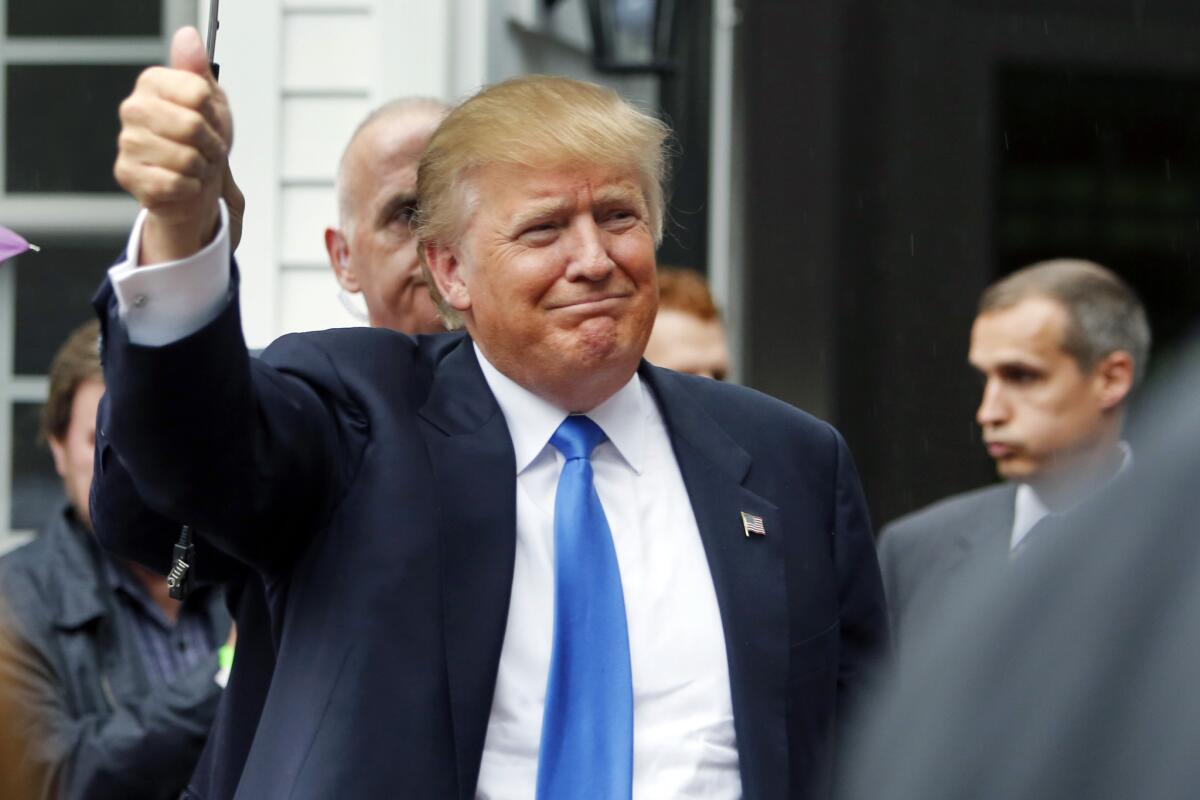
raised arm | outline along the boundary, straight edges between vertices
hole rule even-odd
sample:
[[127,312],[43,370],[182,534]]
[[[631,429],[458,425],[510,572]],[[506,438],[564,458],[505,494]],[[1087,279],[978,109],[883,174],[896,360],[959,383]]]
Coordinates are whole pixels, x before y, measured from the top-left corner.
[[140,253],[131,254],[138,266],[181,260],[197,253],[215,235],[219,221],[218,200],[225,189],[227,162],[233,135],[232,119],[225,94],[211,75],[201,39],[195,28],[185,27],[176,33],[170,49],[170,67],[152,67],[142,72],[132,94],[121,104],[119,114],[122,126],[114,174],[119,184],[147,210],[142,232]]
[[[211,79],[197,31],[184,28],[172,41],[171,68],[148,68],[121,109],[122,129],[115,175],[144,208],[130,240],[126,261],[115,266],[94,301],[102,326],[106,395],[97,425],[96,492],[106,492],[108,471],[116,465],[127,471],[134,490],[125,494],[167,519],[190,524],[207,540],[238,560],[264,570],[286,563],[327,515],[343,482],[345,464],[354,462],[361,438],[343,429],[355,412],[330,357],[302,338],[275,348],[277,369],[249,358],[241,332],[236,270],[229,257],[232,218],[219,199],[230,192],[226,163],[232,126],[223,92]],[[96,531],[109,547],[145,560],[150,550],[169,552],[171,541],[147,543],[141,535],[111,521],[150,518],[118,499],[97,496]],[[165,525],[137,525],[136,530],[167,529]]]

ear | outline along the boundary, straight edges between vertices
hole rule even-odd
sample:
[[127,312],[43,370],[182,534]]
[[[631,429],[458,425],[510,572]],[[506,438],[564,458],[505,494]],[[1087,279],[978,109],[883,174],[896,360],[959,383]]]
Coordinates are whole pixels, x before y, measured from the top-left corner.
[[439,292],[446,303],[456,310],[462,312],[468,311],[471,307],[470,297],[464,274],[463,263],[459,251],[452,246],[430,242],[423,245],[423,254],[427,265]]
[[65,479],[67,471],[67,460],[65,444],[60,440],[53,437],[48,437],[47,441],[51,450],[57,474]]
[[1132,390],[1134,378],[1134,362],[1130,352],[1118,350],[1107,355],[1098,362],[1093,373],[1103,409],[1108,410],[1120,406]]
[[343,232],[335,228],[325,228],[325,244],[331,267],[339,284],[348,292],[353,293],[361,292],[361,288],[351,262],[349,245]]

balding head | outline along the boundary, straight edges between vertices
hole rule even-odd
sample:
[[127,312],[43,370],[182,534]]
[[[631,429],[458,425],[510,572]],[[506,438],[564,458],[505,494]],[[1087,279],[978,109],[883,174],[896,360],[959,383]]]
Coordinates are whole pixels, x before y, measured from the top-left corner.
[[420,155],[432,134],[450,109],[449,105],[437,99],[424,97],[405,97],[390,101],[370,112],[356,127],[340,158],[336,179],[339,224],[344,230],[353,225],[358,201],[364,191],[363,182],[368,179],[372,165],[382,156],[413,150],[412,144],[416,146],[415,160],[419,160]]
[[443,330],[420,272],[415,239],[409,226],[416,208],[416,178],[418,162],[429,140],[449,108],[442,102],[427,98],[402,98],[380,107],[365,118],[356,129],[341,158],[337,176],[339,227],[327,229],[325,238],[331,265],[343,290],[363,293],[371,325],[414,333],[425,333]]

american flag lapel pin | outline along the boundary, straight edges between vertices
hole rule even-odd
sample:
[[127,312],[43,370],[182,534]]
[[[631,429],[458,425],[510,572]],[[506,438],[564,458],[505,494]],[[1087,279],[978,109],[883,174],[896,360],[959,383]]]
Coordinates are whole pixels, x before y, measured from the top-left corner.
[[761,536],[765,536],[766,532],[762,516],[753,515],[743,511],[741,514],[745,535],[748,539],[752,535]]

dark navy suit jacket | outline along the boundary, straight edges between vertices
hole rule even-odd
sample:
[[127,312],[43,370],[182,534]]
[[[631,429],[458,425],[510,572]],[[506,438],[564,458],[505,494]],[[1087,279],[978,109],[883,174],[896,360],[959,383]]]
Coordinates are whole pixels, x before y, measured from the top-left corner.
[[[97,296],[108,394],[100,413],[92,507],[96,531],[112,550],[164,569],[177,529],[169,520],[187,520],[203,538],[197,570],[233,585],[240,637],[233,678],[190,792],[196,797],[285,798],[376,797],[471,798],[475,791],[508,609],[515,550],[515,458],[507,426],[465,334],[412,338],[386,330],[350,329],[286,336],[251,361],[241,335],[235,280],[230,303],[219,318],[194,335],[162,348],[130,345],[107,283]],[[805,798],[825,795],[839,723],[887,638],[886,610],[864,499],[847,448],[833,427],[752,390],[665,371],[643,363],[641,371],[661,409],[692,504],[714,581],[727,647],[740,769],[746,799]],[[741,511],[763,517],[766,536],[745,536]]]

